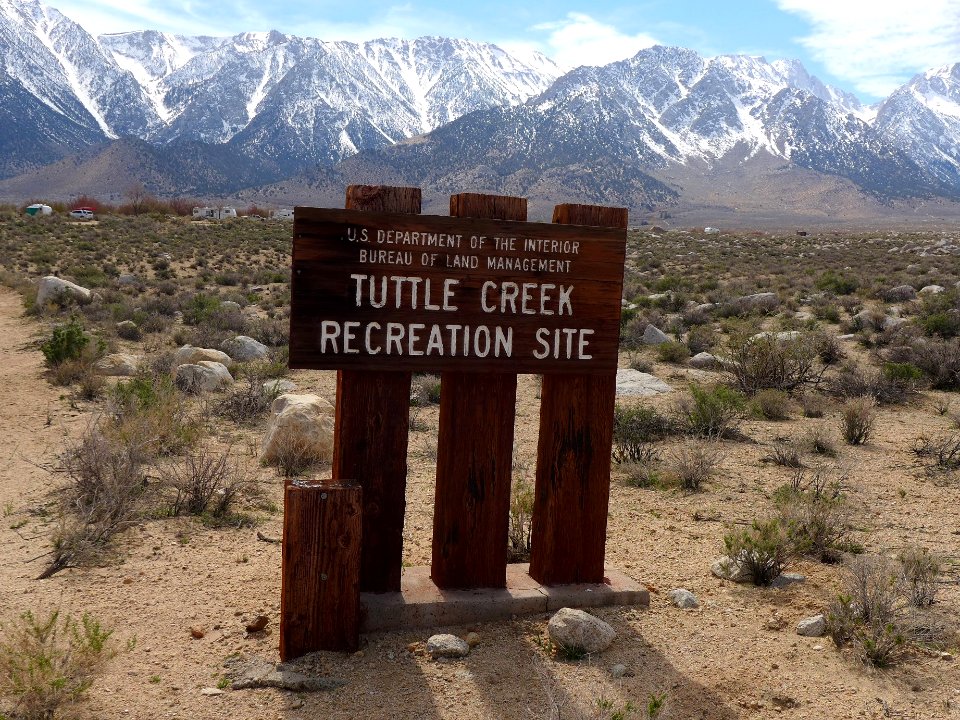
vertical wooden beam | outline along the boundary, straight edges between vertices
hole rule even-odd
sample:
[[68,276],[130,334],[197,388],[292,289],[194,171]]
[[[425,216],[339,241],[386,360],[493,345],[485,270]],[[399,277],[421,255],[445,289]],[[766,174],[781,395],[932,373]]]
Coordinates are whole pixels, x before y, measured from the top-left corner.
[[[607,375],[547,375],[543,376],[532,536],[530,576],[545,585],[602,582],[608,507],[616,377],[615,370]],[[553,217],[554,223],[627,228],[627,209],[582,205],[557,205]]]
[[[439,588],[505,587],[510,495],[517,378],[515,374],[443,372],[441,378],[440,417],[431,576]],[[450,216],[525,221],[527,212],[525,198],[463,193],[450,197]]]
[[[338,372],[334,451],[332,474],[334,479],[357,478],[363,487],[363,546],[361,555],[360,590],[367,592],[399,591],[401,573],[411,376],[410,372],[364,372],[343,370]],[[421,210],[421,192],[419,188],[353,185],[346,188],[346,209],[419,214]]]
[[318,650],[356,651],[359,641],[359,577],[362,531],[362,492],[358,483],[325,481],[320,483],[293,482],[285,487],[283,533],[280,638],[280,658],[287,660]]

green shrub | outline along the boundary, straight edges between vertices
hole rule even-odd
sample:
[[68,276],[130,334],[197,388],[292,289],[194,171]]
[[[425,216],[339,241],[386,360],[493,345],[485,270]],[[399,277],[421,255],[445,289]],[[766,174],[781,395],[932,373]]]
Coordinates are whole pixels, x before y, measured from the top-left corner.
[[508,562],[529,562],[532,543],[532,525],[534,498],[534,486],[528,479],[520,478],[513,483],[511,495],[508,532]]
[[743,394],[724,385],[717,385],[706,387],[693,383],[689,386],[690,396],[682,399],[677,407],[682,425],[688,433],[699,436],[717,438],[728,436],[734,432],[743,414],[745,403]]
[[657,354],[659,361],[677,364],[681,364],[689,358],[690,352],[686,345],[675,341],[670,341],[659,344],[656,349]]
[[902,551],[899,556],[904,584],[911,604],[916,607],[925,607],[934,603],[938,588],[938,577],[941,566],[941,559],[925,548],[910,546]]
[[793,555],[793,546],[786,529],[776,517],[765,521],[754,521],[749,529],[732,531],[724,536],[724,545],[727,556],[749,574],[754,584],[760,586],[770,585],[783,571],[786,564]]
[[198,325],[207,321],[218,311],[221,303],[219,297],[207,295],[203,293],[198,293],[193,295],[182,305],[183,319],[184,324],[191,325]]
[[113,632],[105,629],[89,615],[84,614],[79,622],[69,615],[63,616],[56,610],[43,620],[27,610],[17,621],[2,625],[3,636],[0,640],[0,695],[12,698],[14,702],[12,717],[21,720],[49,720],[62,716],[62,712],[79,701],[93,682],[102,664],[115,654],[107,644]]
[[906,384],[913,383],[917,383],[923,379],[923,372],[917,367],[910,363],[902,363],[888,362],[883,365],[882,370],[883,377],[890,382]]
[[772,389],[765,389],[756,393],[750,402],[750,411],[756,418],[768,420],[780,421],[789,419],[790,400],[788,395],[783,391]]
[[817,289],[833,293],[836,295],[848,295],[854,293],[859,287],[859,281],[856,279],[831,270],[827,270],[820,276],[816,282]]
[[50,338],[40,346],[48,367],[55,367],[67,361],[80,359],[91,339],[85,332],[82,324],[75,318],[71,318],[67,323],[54,327]]
[[615,408],[613,435],[613,460],[618,463],[641,462],[649,461],[651,457],[650,443],[661,440],[674,432],[673,422],[653,408],[642,406],[632,406],[617,404]]
[[915,321],[925,334],[929,336],[938,336],[945,339],[960,336],[960,310],[957,306],[958,300],[958,294],[955,290],[925,296]]

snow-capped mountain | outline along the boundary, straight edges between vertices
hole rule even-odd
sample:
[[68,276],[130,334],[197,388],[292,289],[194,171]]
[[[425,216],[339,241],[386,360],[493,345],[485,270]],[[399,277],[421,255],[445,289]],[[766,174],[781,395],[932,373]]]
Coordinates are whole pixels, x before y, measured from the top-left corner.
[[911,81],[894,92],[878,109],[875,122],[878,133],[890,143],[901,148],[932,176],[952,185],[960,185],[960,63],[916,75]]
[[541,55],[525,62],[488,43],[440,38],[376,40],[361,44],[301,38],[276,32],[241,34],[230,38],[186,37],[151,31],[107,35],[95,38],[58,11],[35,0],[0,0],[0,68],[67,123],[83,127],[104,139],[131,136],[161,145],[177,139],[218,144],[232,142],[248,157],[265,156],[275,167],[290,172],[317,162],[333,163],[360,149],[383,146],[429,131],[472,110],[503,104],[517,104],[544,90],[559,74],[555,66]]
[[[362,43],[334,42],[273,32],[190,37],[147,31],[92,37],[73,21],[37,0],[0,0],[0,178],[78,154],[76,168],[96,160],[98,147],[126,137],[147,145],[125,144],[98,168],[121,166],[130,157],[148,158],[156,188],[184,187],[196,192],[232,192],[253,182],[270,183],[318,167],[365,174],[370,181],[390,177],[456,190],[458,183],[517,194],[539,189],[551,196],[561,187],[600,200],[652,206],[683,194],[685,186],[730,173],[799,169],[840,180],[882,201],[905,197],[960,196],[960,64],[921,74],[874,108],[810,75],[800,62],[738,55],[706,57],[684,48],[651,47],[631,58],[601,67],[581,67],[564,75],[544,56],[518,57],[487,43],[445,38],[381,39]],[[216,171],[204,175],[196,158],[218,158]],[[68,180],[70,173],[60,166],[44,178]],[[191,181],[181,168],[201,173]],[[176,167],[176,182],[163,174]]]

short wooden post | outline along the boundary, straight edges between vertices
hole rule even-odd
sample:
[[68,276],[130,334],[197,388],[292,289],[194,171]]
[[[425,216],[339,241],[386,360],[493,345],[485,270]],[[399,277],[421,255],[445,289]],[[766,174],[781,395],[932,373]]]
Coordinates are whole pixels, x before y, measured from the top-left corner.
[[[400,591],[411,378],[411,372],[380,372],[344,370],[338,372],[334,451],[332,478],[359,478],[363,486],[363,524],[365,529],[361,556],[360,587],[363,592]],[[417,188],[354,185],[347,188],[345,208],[356,210],[418,214],[421,210],[421,190]]]
[[[532,535],[530,576],[546,585],[603,582],[605,537],[607,523],[616,375],[614,370],[605,375],[544,375],[543,379]],[[627,228],[627,209],[583,205],[558,205],[554,210],[553,223]]]
[[[431,577],[439,588],[505,587],[517,376],[511,373],[480,373],[442,372]],[[462,193],[450,197],[450,216],[525,221],[527,215],[526,198]]]
[[285,487],[283,533],[280,638],[280,656],[283,661],[317,650],[356,651],[359,641],[359,579],[362,532],[362,490],[358,484],[347,481],[323,481],[315,484],[296,481]]

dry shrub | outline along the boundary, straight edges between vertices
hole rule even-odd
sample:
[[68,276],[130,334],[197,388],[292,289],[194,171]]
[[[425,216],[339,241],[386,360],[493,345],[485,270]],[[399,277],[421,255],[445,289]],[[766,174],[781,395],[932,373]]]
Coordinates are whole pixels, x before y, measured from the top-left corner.
[[857,556],[846,568],[843,592],[831,602],[827,615],[828,632],[838,648],[850,644],[860,659],[878,667],[890,666],[903,658],[910,640],[905,623],[906,616],[903,584],[901,574],[894,562],[882,556]]
[[706,481],[713,477],[722,458],[720,450],[706,443],[688,443],[679,447],[673,455],[670,472],[682,489],[692,491],[698,491]]
[[850,534],[852,530],[851,514],[845,491],[845,475],[835,476],[823,468],[815,468],[809,471],[801,468],[796,471],[790,485],[778,490],[775,497],[778,518],[787,531],[795,553],[812,557],[822,562],[837,562],[841,557],[841,553],[851,547]]
[[273,401],[277,396],[278,392],[264,390],[265,377],[255,372],[246,374],[246,383],[230,391],[217,404],[215,409],[218,414],[238,423],[257,421],[267,414]]
[[86,613],[79,621],[56,610],[45,619],[38,618],[28,610],[16,620],[3,625],[0,640],[0,695],[12,698],[14,702],[10,717],[19,720],[49,720],[62,717],[84,696],[103,664],[115,654],[108,644],[112,631],[106,630]]
[[255,488],[255,482],[236,461],[231,459],[229,447],[220,452],[201,447],[194,452],[187,453],[182,459],[164,466],[161,471],[161,482],[175,492],[169,509],[173,516],[184,514],[209,517],[217,521],[222,521],[230,516],[238,499],[244,495],[249,495]]
[[899,557],[904,582],[911,604],[916,607],[925,607],[934,603],[938,587],[938,577],[941,566],[941,559],[924,548],[912,546],[903,550]]
[[805,418],[820,418],[824,416],[826,409],[826,400],[820,395],[813,393],[804,393],[800,398],[801,408]]
[[790,404],[789,396],[784,391],[773,389],[765,389],[756,393],[750,402],[750,408],[753,415],[760,419],[775,421],[789,420]]
[[952,472],[960,467],[960,434],[947,434],[945,435],[922,435],[914,441],[911,450],[916,456],[927,463],[928,472]]
[[832,458],[837,456],[836,446],[834,440],[825,427],[822,426],[813,428],[808,432],[805,440],[808,448],[814,454]]
[[285,477],[298,477],[311,468],[325,461],[325,459],[318,457],[314,444],[307,439],[294,435],[288,434],[282,442],[278,444],[273,453],[272,464],[276,465],[278,473]]
[[65,568],[89,565],[99,561],[115,535],[133,524],[138,517],[140,504],[147,487],[142,464],[144,454],[142,448],[135,444],[122,442],[103,434],[98,426],[92,426],[77,444],[70,448],[62,457],[62,467],[70,482],[63,490],[63,505],[60,525],[53,537],[52,558],[39,578],[47,578]]
[[774,441],[767,454],[761,458],[761,462],[769,462],[782,467],[795,468],[803,468],[803,464],[801,451],[797,444],[787,439],[780,438]]
[[785,526],[776,517],[763,521],[754,521],[749,529],[735,530],[724,536],[725,551],[727,556],[749,574],[754,584],[760,586],[770,585],[783,571],[787,563],[794,555],[793,544]]
[[876,402],[872,397],[861,397],[850,400],[842,407],[840,425],[843,438],[849,445],[861,445],[866,443],[872,436],[877,415],[875,410]]
[[104,428],[105,433],[115,438],[122,444],[139,447],[150,456],[175,454],[193,446],[203,434],[202,422],[191,415],[183,394],[178,391],[170,375],[142,374],[130,380],[118,383],[113,389],[109,399],[110,422]]
[[790,392],[802,386],[818,383],[823,371],[817,369],[817,347],[805,333],[785,338],[772,333],[764,333],[757,336],[742,335],[731,340],[729,348],[729,357],[725,367],[732,375],[736,386],[745,393],[752,394],[764,389],[773,389]]

